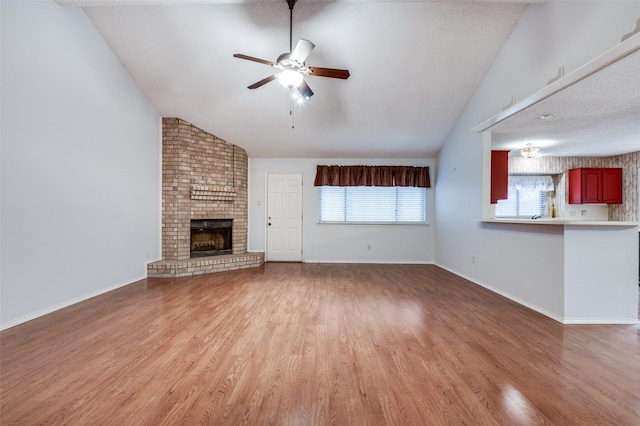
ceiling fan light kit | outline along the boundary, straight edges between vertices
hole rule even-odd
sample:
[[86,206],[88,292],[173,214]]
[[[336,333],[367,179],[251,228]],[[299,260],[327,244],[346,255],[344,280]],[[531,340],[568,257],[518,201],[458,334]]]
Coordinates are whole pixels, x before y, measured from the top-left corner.
[[315,76],[342,79],[347,79],[350,75],[348,70],[306,66],[305,61],[315,46],[311,41],[304,39],[300,39],[292,50],[292,28],[293,10],[296,0],[286,0],[290,11],[290,52],[285,52],[278,57],[275,63],[270,61],[241,54],[234,54],[233,56],[238,58],[260,63],[277,68],[282,71],[267,77],[249,86],[248,89],[256,89],[267,83],[276,79],[285,87],[297,92],[298,99],[308,99],[313,96],[313,92],[304,79],[305,76]]
[[302,83],[303,77],[301,73],[292,68],[286,68],[278,74],[277,78],[280,83],[285,87],[290,88],[288,89],[297,88]]

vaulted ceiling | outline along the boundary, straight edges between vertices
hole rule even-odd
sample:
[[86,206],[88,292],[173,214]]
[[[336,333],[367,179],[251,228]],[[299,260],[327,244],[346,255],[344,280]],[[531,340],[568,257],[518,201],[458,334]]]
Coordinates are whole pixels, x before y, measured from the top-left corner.
[[[511,150],[510,155],[520,155],[517,151],[528,143],[540,148],[548,156],[610,156],[624,154],[640,150],[640,33],[626,42],[633,50],[615,61],[546,98],[542,99],[491,127],[493,148]],[[583,68],[591,69],[595,67],[588,66]]]
[[521,1],[339,1],[299,0],[293,11],[293,44],[300,38],[310,39],[316,46],[306,61],[311,66],[348,69],[352,75],[346,80],[313,76],[305,78],[315,95],[302,105],[292,104],[289,90],[274,81],[252,91],[246,87],[278,71],[266,65],[235,58],[233,54],[240,53],[274,62],[280,54],[289,50],[289,9],[285,0],[242,1],[100,0],[57,0],[62,6],[82,8],[161,116],[181,118],[229,142],[243,147],[251,157],[407,158],[436,156],[449,133],[512,31],[527,4]]

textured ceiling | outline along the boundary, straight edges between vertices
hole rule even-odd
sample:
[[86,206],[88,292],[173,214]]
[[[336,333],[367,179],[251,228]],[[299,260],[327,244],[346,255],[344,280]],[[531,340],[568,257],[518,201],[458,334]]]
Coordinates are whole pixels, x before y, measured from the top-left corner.
[[[513,149],[511,155],[519,155],[517,149],[525,147],[528,142],[541,148],[540,154],[547,156],[572,156],[578,154],[584,156],[608,156],[640,151],[640,49],[630,54],[555,94],[523,110],[491,127],[493,149]],[[539,118],[546,115],[555,115],[547,120]]]
[[234,58],[234,52],[273,61],[289,48],[289,10],[285,0],[237,2],[209,1],[123,1],[57,0],[62,6],[81,6],[161,116],[182,118],[221,138],[244,148],[251,157],[306,157],[383,158],[432,157],[437,154],[456,121],[514,28],[527,4],[520,1],[494,3],[490,1],[298,1],[293,11],[293,39],[307,38],[317,45],[306,62],[312,66],[349,69],[352,76],[347,80],[307,76],[307,81],[315,95],[302,106],[294,106],[292,118],[289,91],[275,81],[255,90],[246,87],[275,72],[267,65]]

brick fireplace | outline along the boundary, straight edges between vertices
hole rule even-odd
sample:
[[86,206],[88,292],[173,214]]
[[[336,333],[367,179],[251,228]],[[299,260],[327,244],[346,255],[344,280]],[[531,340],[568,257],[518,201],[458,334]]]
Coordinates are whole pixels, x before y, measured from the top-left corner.
[[[149,277],[177,277],[262,266],[265,253],[247,253],[247,236],[248,210],[247,199],[248,161],[246,153],[243,149],[228,143],[178,118],[163,118],[162,123],[162,260],[148,264],[147,271]],[[205,241],[192,242],[192,224],[207,221],[228,221],[233,223],[230,233],[228,253],[218,253],[214,256],[192,256],[192,248]]]

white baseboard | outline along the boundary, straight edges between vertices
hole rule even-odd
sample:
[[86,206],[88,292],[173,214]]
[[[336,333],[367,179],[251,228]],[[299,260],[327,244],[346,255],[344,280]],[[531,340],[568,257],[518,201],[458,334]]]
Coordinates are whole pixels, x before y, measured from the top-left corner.
[[640,324],[640,320],[632,318],[580,318],[569,318],[565,317],[562,322],[564,324],[582,324],[605,325],[635,325]]
[[465,279],[513,301],[548,317],[563,324],[580,324],[621,325],[640,324],[639,318],[571,318],[558,315],[546,309],[536,305],[502,290],[465,275],[445,266],[435,263],[435,265]]
[[442,265],[436,263],[437,266],[463,278],[478,285],[513,301],[535,311],[555,320],[561,323],[564,323],[564,317],[556,314],[546,309],[531,303],[527,301],[502,290],[480,281]]
[[390,264],[403,265],[403,264],[410,265],[425,265],[434,264],[434,261],[379,261],[357,260],[352,261],[338,260],[315,260],[312,259],[308,260],[303,260],[303,263],[316,264]]
[[146,278],[146,274],[138,278],[135,278],[131,281],[122,282],[105,288],[100,289],[66,301],[60,303],[37,311],[20,317],[16,319],[0,324],[0,331],[10,328],[48,314],[75,304],[128,285],[129,285]]
[[[319,264],[323,263],[350,264],[413,264],[426,265],[433,264],[456,275],[526,307],[542,314],[563,324],[588,324],[633,325],[640,324],[640,320],[636,318],[566,318],[524,300],[518,297],[442,265],[432,261],[390,262],[371,261],[315,260],[306,260],[302,263]],[[0,324],[0,331],[10,328],[48,314],[64,308],[136,282],[146,278],[146,274],[130,281],[122,282],[60,303],[4,323]]]

